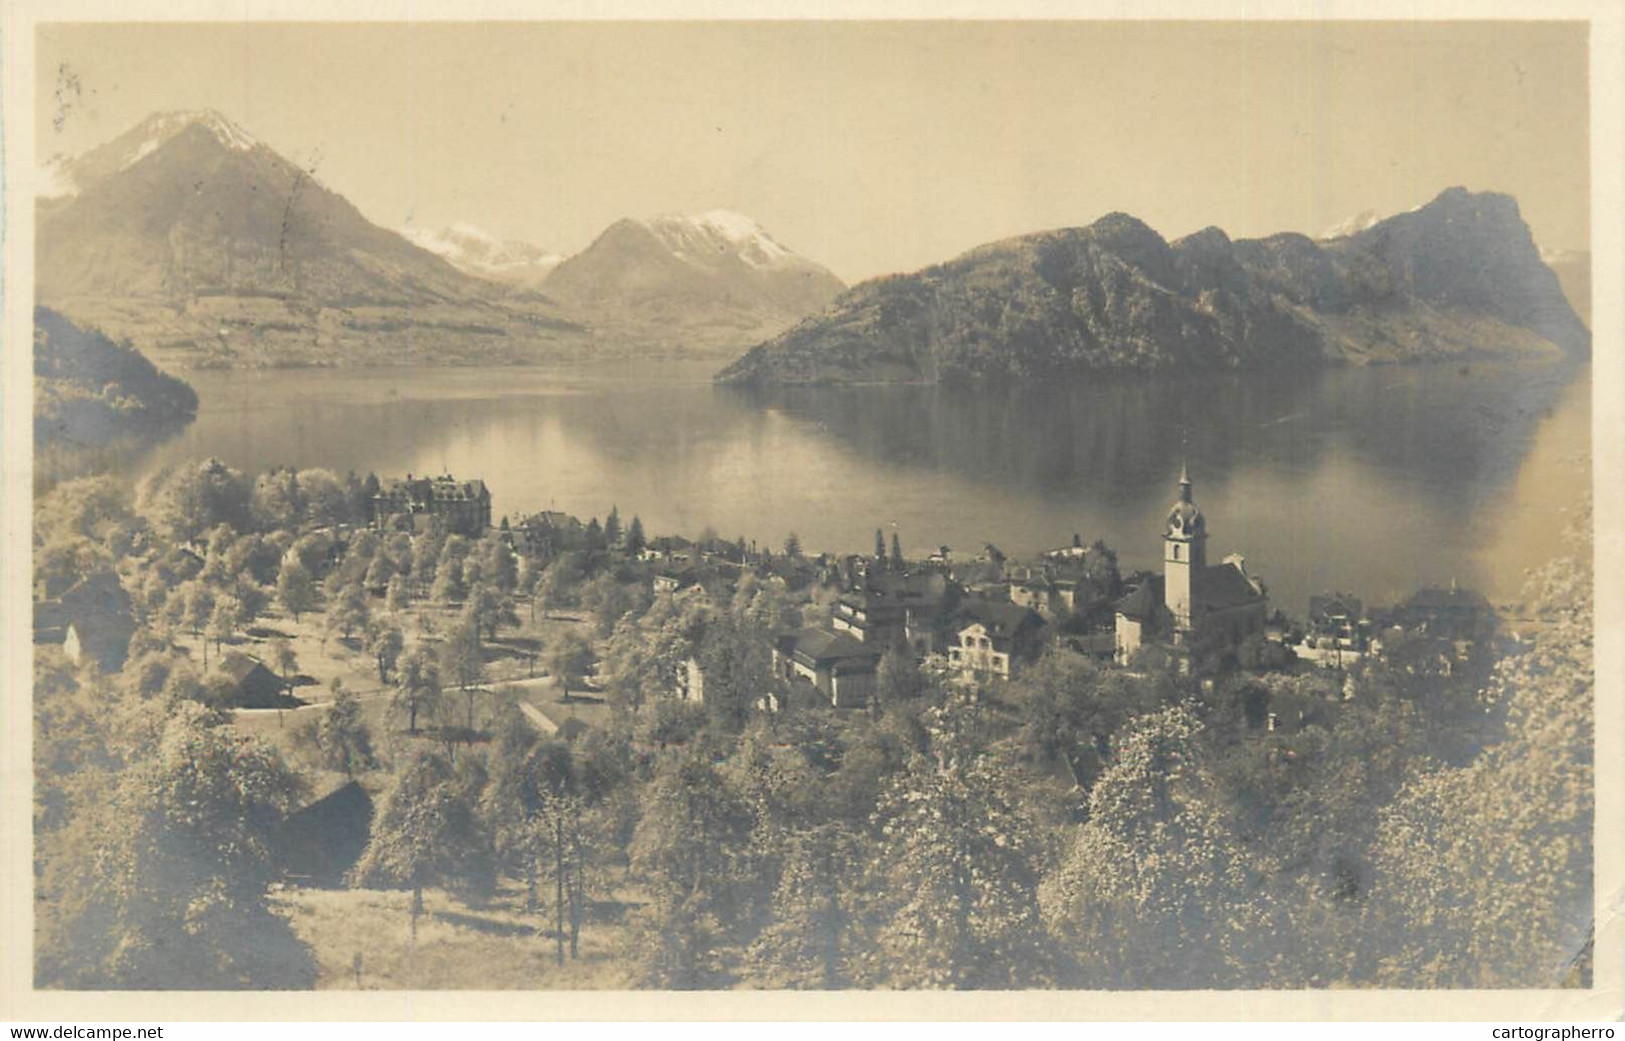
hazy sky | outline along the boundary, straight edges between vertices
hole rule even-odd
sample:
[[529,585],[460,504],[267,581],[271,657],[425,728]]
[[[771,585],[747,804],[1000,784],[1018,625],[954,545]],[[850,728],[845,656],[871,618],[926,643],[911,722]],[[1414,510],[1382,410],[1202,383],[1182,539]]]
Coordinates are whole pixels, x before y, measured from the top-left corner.
[[316,175],[379,224],[433,227],[460,220],[562,252],[578,251],[615,218],[728,207],[756,216],[779,240],[852,280],[940,261],[984,241],[1042,228],[1085,224],[1114,209],[1134,213],[1171,239],[1214,223],[1238,238],[1294,229],[1314,234],[1357,212],[1408,210],[1453,184],[1513,193],[1544,248],[1588,247],[1588,126],[1586,35],[1582,23],[832,23],[46,26],[39,34],[39,152],[76,154],[120,133],[154,110],[214,107]]

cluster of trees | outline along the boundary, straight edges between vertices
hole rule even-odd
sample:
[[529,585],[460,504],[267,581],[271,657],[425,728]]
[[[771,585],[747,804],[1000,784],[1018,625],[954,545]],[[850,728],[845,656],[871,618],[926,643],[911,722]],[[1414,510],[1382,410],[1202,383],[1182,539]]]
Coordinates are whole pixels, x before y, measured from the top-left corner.
[[[637,985],[667,987],[1016,987],[1497,986],[1574,984],[1583,978],[1590,910],[1590,613],[1584,568],[1554,567],[1537,608],[1552,619],[1534,644],[1505,653],[1485,682],[1464,678],[1432,700],[1415,698],[1404,672],[1242,675],[1206,686],[1171,669],[1139,677],[1056,653],[1010,684],[978,690],[945,682],[902,655],[888,655],[871,713],[839,714],[787,700],[777,714],[751,710],[774,678],[752,649],[782,606],[768,584],[711,613],[662,598],[621,618],[608,642],[602,674],[616,709],[616,724],[573,743],[504,736],[483,768],[441,769],[447,793],[461,792],[459,856],[483,849],[480,871],[434,885],[483,885],[493,869],[542,885],[561,952],[583,929],[583,894],[619,871],[650,900],[633,919],[624,957]],[[672,700],[672,673],[690,659],[703,665],[705,701]],[[1267,734],[1256,725],[1260,699],[1284,722]]]
[[164,702],[114,697],[100,677],[76,680],[56,661],[40,665],[36,776],[42,814],[36,814],[37,886],[36,978],[41,986],[154,989],[309,988],[316,982],[315,959],[266,899],[268,886],[279,874],[273,839],[282,820],[303,798],[304,782],[271,747],[238,735],[216,711],[189,701]]
[[[142,612],[194,625],[190,601],[247,583],[281,592],[289,568],[304,568],[339,640],[365,636],[405,729],[474,730],[476,698],[495,705],[484,742],[373,742],[354,695],[340,689],[314,740],[326,768],[353,774],[381,765],[385,787],[353,884],[409,889],[413,924],[432,890],[481,902],[503,876],[522,882],[561,962],[580,955],[603,905],[634,891],[619,958],[634,986],[945,987],[1540,986],[1584,982],[1591,916],[1591,586],[1587,549],[1545,571],[1530,598],[1533,638],[1446,678],[1373,662],[1345,675],[1286,671],[1187,675],[1149,661],[1132,673],[1055,651],[1011,682],[971,686],[888,652],[868,712],[837,712],[799,699],[772,673],[769,634],[819,611],[780,582],[745,574],[729,603],[649,594],[605,556],[564,554],[542,569],[514,557],[500,538],[356,533],[342,548],[321,532],[257,528],[254,485],[208,467],[183,481],[185,501],[208,516],[182,551],[167,491],[133,510],[102,485],[71,482],[41,502],[43,566],[90,559],[167,577],[138,593]],[[280,820],[303,799],[301,778],[270,747],[242,737],[183,680],[184,664],[144,630],[124,673],[105,677],[45,650],[36,664],[36,831],[42,914],[36,970],[42,984],[84,986],[308,986],[313,962],[266,901]],[[517,598],[588,611],[596,643],[571,625],[544,652],[567,693],[592,664],[611,711],[607,724],[541,736],[486,686],[482,645],[515,618]],[[448,601],[440,619],[406,641],[402,621],[420,599]]]

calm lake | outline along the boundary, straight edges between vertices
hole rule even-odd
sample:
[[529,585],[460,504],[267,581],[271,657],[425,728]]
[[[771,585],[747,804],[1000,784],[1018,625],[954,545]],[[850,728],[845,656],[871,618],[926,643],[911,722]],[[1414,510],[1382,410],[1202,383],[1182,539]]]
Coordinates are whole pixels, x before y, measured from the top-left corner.
[[922,386],[794,389],[748,392],[709,385],[711,366],[553,372],[526,369],[186,372],[203,402],[196,423],[146,456],[144,469],[211,454],[250,472],[281,464],[393,475],[448,472],[487,480],[499,515],[557,508],[583,517],[640,514],[649,533],[695,534],[707,527],[777,546],[794,530],[807,550],[868,551],[877,527],[898,532],[907,555],[923,555],[943,544],[969,556],[991,541],[1012,556],[1097,536],[1118,550],[1126,569],[1159,563],[1161,523],[1185,457],[1209,525],[1211,559],[1241,551],[1282,608],[1301,616],[1310,593],[1336,588],[1384,603],[1422,584],[1460,581],[1500,598],[1516,596],[1526,571],[1561,551],[1559,533],[1590,480],[1590,369],[1571,366],[1478,364],[1213,377],[1099,380],[1086,385],[975,391]]

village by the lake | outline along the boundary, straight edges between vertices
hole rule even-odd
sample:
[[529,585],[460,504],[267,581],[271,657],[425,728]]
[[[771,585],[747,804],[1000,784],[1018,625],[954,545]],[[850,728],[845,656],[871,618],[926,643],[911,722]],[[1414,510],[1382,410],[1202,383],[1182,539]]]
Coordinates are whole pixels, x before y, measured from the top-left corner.
[[[662,932],[662,985],[711,985],[726,978],[724,915],[757,915],[770,924],[811,886],[825,895],[799,910],[830,933],[798,937],[775,964],[810,986],[865,982],[854,956],[863,900],[912,898],[855,880],[918,867],[880,829],[869,852],[839,830],[884,818],[888,786],[924,768],[925,793],[954,776],[955,744],[970,741],[1005,763],[1017,788],[937,793],[937,813],[981,804],[997,831],[964,837],[1008,871],[1028,870],[1037,836],[1000,817],[1036,801],[1051,828],[1096,817],[1102,784],[1171,784],[1177,758],[1162,777],[1120,777],[1123,742],[1153,741],[1157,756],[1192,754],[1199,731],[1233,770],[1256,770],[1280,800],[1340,752],[1326,740],[1356,726],[1366,741],[1418,740],[1463,757],[1497,725],[1496,663],[1531,653],[1540,634],[1573,626],[1570,606],[1546,601],[1495,606],[1473,589],[1426,587],[1389,606],[1330,590],[1289,612],[1239,554],[1213,550],[1191,472],[1170,475],[1162,568],[1124,572],[1103,533],[1078,534],[1030,560],[1007,557],[996,545],[906,553],[900,533],[877,528],[873,554],[816,553],[790,532],[777,547],[715,534],[655,534],[614,506],[587,521],[551,510],[493,519],[490,490],[478,476],[346,476],[284,468],[250,476],[211,459],[159,475],[134,505],[103,478],[69,482],[45,497],[34,617],[41,685],[91,695],[109,679],[124,693],[123,741],[157,725],[156,705],[178,703],[224,755],[247,742],[286,763],[279,788],[247,793],[283,818],[254,847],[274,907],[313,954],[280,966],[284,986],[615,986],[638,982],[637,921],[671,880],[642,872],[677,871],[677,913],[694,914],[693,893],[709,892],[704,935]],[[748,860],[774,814],[821,858],[846,857],[844,873],[764,885],[763,867]],[[995,972],[1001,986],[1055,980],[1060,952],[1041,941],[1039,890],[1027,890],[1033,913],[1001,927],[1032,931],[1018,956],[960,961],[954,972]],[[1335,844],[1301,852],[1305,883],[1353,895],[1371,883],[1371,864]],[[41,719],[49,763],[86,754],[70,700]],[[45,827],[69,797],[45,774],[39,803]],[[1205,979],[1264,983],[1244,959]],[[944,915],[970,915],[981,895],[948,892]],[[431,805],[440,831],[411,834]],[[512,947],[497,971],[480,951]],[[765,957],[762,938],[729,954]],[[1366,776],[1361,788],[1392,786],[1398,777]],[[1185,892],[1189,877],[1171,872],[1162,883]],[[1098,980],[1123,980],[1115,958]],[[666,798],[656,817],[636,801]]]
[[[567,1018],[563,991],[975,991],[1168,992],[1167,1017],[1212,1015],[1212,991],[1294,991],[1315,1015],[1351,1009],[1346,990],[1495,994],[1501,1008],[1605,988],[1618,969],[1599,869],[1593,536],[1617,518],[1615,480],[1593,471],[1592,294],[1587,22],[413,22],[40,25],[32,300],[32,445],[6,477],[31,549],[14,559],[17,695],[32,713],[32,827],[8,836],[31,869],[31,983],[54,1001],[116,991],[385,991],[409,1015],[417,992],[521,992]],[[276,1000],[290,1016],[337,1008],[325,996]]]

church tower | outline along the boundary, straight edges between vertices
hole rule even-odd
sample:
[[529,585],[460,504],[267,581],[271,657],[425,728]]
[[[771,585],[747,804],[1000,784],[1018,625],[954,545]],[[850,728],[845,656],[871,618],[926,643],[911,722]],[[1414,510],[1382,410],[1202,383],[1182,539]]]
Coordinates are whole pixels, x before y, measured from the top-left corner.
[[1165,553],[1165,604],[1173,617],[1176,632],[1188,632],[1192,624],[1193,574],[1206,566],[1206,541],[1205,518],[1193,502],[1191,481],[1186,468],[1182,465],[1178,498],[1169,511],[1164,533]]

